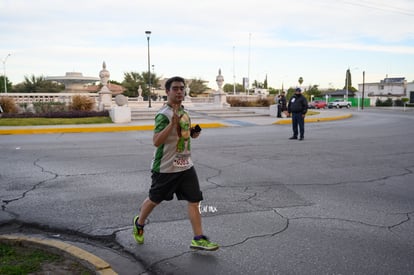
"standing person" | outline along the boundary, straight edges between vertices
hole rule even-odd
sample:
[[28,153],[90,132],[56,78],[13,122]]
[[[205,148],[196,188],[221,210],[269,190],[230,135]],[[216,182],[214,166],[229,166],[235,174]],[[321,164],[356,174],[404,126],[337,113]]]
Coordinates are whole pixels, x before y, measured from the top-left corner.
[[194,237],[190,244],[190,248],[210,251],[217,250],[219,247],[216,243],[210,242],[208,238],[203,234],[201,216],[199,209],[199,204],[203,197],[200,190],[198,178],[191,159],[190,150],[190,138],[197,138],[200,134],[201,129],[198,127],[191,128],[191,123],[189,115],[181,104],[184,99],[185,80],[180,77],[173,77],[168,79],[165,85],[167,97],[167,104],[162,107],[155,116],[155,125],[153,139],[153,143],[156,148],[154,154],[151,166],[152,176],[152,183],[149,191],[149,195],[144,201],[141,206],[139,215],[135,216],[133,220],[133,237],[138,244],[144,244],[144,231],[145,221],[155,207],[163,201],[171,201],[175,192],[178,200],[186,200],[188,203],[188,214],[192,227]]
[[278,95],[275,101],[276,101],[277,105],[277,117],[280,118],[282,117],[282,110],[281,99],[281,95]]
[[292,139],[298,139],[298,126],[299,128],[299,140],[303,140],[304,138],[304,131],[305,133],[304,124],[304,119],[307,112],[308,106],[308,104],[306,98],[301,94],[301,90],[300,88],[296,88],[295,93],[291,98],[289,101],[288,106],[288,110],[289,114],[292,114],[292,120],[293,136],[288,139],[294,140]]
[[279,100],[281,108],[281,112],[285,114],[287,117],[288,115],[286,114],[287,110],[287,103],[285,95],[285,92],[282,92],[280,96],[280,99]]

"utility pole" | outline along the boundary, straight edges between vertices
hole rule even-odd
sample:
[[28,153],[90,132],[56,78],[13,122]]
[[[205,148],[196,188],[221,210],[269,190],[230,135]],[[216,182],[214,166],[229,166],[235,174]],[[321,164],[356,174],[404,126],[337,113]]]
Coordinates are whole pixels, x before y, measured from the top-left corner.
[[250,65],[251,49],[251,33],[249,33],[249,42],[248,59],[248,78],[247,93],[249,96],[250,80]]
[[150,63],[150,39],[151,31],[145,31],[146,37],[147,35],[147,39],[148,57],[148,84],[149,92],[148,103],[148,108],[151,108],[151,80]]
[[361,108],[363,111],[364,107],[364,98],[365,82],[365,71],[363,71],[363,80],[362,93],[362,97]]
[[4,75],[3,79],[4,77],[3,81],[4,79],[4,93],[7,94],[7,88],[6,73],[6,62],[8,58],[11,54],[9,53],[4,59],[2,62],[3,62]]
[[236,79],[235,72],[235,46],[233,46],[233,93],[235,96],[236,92],[236,84],[235,77]]

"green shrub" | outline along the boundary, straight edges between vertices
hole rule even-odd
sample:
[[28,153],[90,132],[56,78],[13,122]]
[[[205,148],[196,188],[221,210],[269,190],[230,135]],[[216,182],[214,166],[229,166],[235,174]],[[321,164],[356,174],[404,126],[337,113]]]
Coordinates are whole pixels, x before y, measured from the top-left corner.
[[70,109],[74,111],[91,111],[94,109],[95,103],[94,99],[90,97],[86,96],[78,95],[76,95],[72,97],[72,102],[70,106]]
[[400,99],[396,99],[394,102],[394,106],[401,106],[399,107],[404,106],[404,102]]
[[259,99],[255,101],[250,101],[242,100],[235,98],[227,98],[227,104],[228,102],[231,106],[232,107],[267,107],[271,105],[272,104],[272,100],[270,99],[264,98],[266,99]]
[[383,106],[393,106],[393,102],[391,98],[386,98],[388,99],[383,102]]
[[271,102],[274,101],[266,98],[264,99],[259,99],[257,102],[258,106],[267,107],[271,105]]
[[11,114],[19,112],[18,111],[18,110],[13,97],[7,97],[3,96],[1,97],[0,98],[0,104],[4,113],[11,113]]
[[249,102],[247,101],[243,101],[239,99],[233,98],[228,98],[227,101],[227,103],[231,105],[231,107],[248,107]]
[[45,113],[60,112],[67,111],[68,108],[67,107],[65,103],[59,102],[37,102],[32,104],[36,113]]
[[383,101],[378,98],[376,101],[375,107],[376,106],[393,106],[393,102],[391,98],[388,98],[384,101]]
[[6,113],[2,115],[2,118],[73,118],[94,117],[109,117],[109,112],[110,111],[107,110],[103,111],[66,111],[60,112],[38,113],[32,113],[28,112],[24,113],[19,113],[9,114],[11,113],[6,114]]

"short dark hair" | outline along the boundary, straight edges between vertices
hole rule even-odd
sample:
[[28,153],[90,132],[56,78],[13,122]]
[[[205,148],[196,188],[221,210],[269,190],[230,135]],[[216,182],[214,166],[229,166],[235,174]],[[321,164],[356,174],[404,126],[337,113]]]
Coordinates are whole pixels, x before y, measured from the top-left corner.
[[165,85],[165,89],[168,90],[170,90],[171,86],[173,82],[182,82],[185,86],[185,79],[181,77],[177,76],[175,76],[170,78],[166,81]]

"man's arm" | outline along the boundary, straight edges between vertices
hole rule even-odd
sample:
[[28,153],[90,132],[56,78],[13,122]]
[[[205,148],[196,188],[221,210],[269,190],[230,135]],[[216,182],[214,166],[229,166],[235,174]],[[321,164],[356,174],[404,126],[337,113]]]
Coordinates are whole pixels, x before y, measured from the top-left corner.
[[173,127],[173,123],[169,123],[163,130],[157,133],[154,133],[153,138],[153,143],[155,147],[157,147],[165,143],[165,139],[166,140],[168,136],[171,132],[174,126]]
[[290,99],[287,106],[288,111],[289,115],[291,112],[291,103]]
[[302,98],[304,98],[303,103],[303,107],[302,116],[304,117],[306,114],[308,110],[308,103],[305,97]]
[[175,113],[174,113],[171,121],[164,115],[160,114],[155,118],[156,122],[156,127],[154,131],[153,139],[153,143],[155,147],[157,147],[165,143],[166,140],[170,134],[173,129],[178,126],[179,116]]

